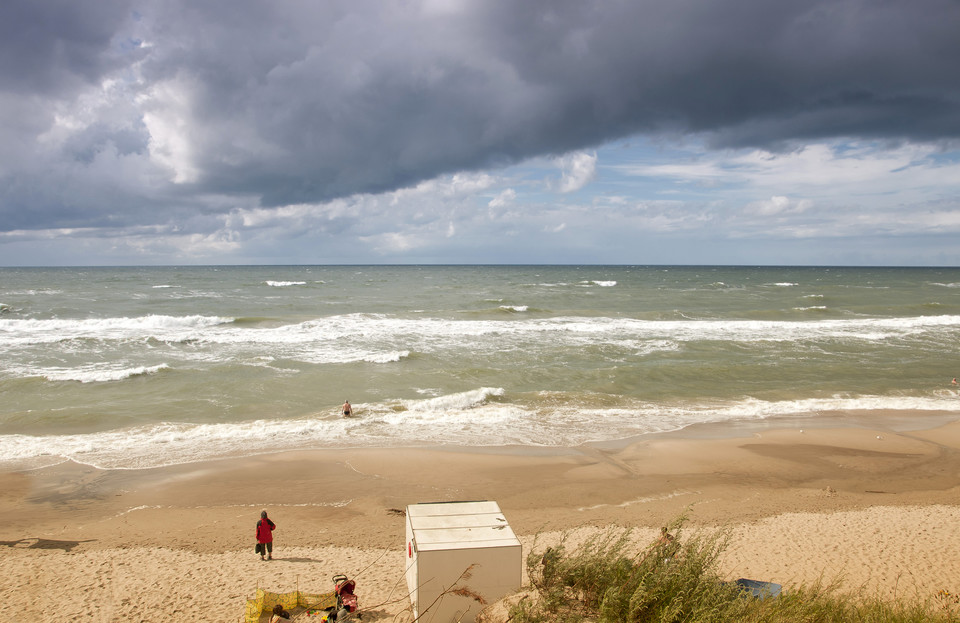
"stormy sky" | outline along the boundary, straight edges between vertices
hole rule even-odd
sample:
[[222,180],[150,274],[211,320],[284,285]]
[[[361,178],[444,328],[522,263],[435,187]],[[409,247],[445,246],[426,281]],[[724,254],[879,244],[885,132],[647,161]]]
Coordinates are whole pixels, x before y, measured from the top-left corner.
[[765,0],[545,0],[269,1],[6,0],[0,7],[0,265],[533,263],[960,265],[960,3],[956,0],[839,0],[784,2]]

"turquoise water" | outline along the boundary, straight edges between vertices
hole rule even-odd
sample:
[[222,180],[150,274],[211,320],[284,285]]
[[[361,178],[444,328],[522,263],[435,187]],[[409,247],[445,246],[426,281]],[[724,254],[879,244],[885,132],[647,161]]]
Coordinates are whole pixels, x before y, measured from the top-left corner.
[[[561,446],[622,439],[681,428],[699,422],[775,419],[834,411],[895,410],[960,412],[960,400],[949,379],[960,374],[960,269],[839,268],[466,266],[41,268],[0,270],[0,463],[31,466],[70,459],[104,468],[134,468],[294,448],[452,444],[470,446],[513,444]],[[356,418],[341,419],[337,408],[347,398],[355,405]]]

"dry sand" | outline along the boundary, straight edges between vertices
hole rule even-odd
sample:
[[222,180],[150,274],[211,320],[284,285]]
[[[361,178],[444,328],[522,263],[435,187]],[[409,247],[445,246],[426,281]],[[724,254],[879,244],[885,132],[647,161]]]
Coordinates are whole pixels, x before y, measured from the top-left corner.
[[[151,470],[100,471],[70,463],[35,471],[0,473],[0,544],[4,573],[0,575],[0,620],[73,621],[240,621],[245,603],[258,586],[273,591],[331,591],[333,574],[344,573],[355,579],[365,621],[409,621],[404,571],[404,506],[416,502],[491,499],[498,502],[527,551],[571,531],[577,539],[610,526],[634,527],[641,540],[654,538],[658,527],[687,512],[687,531],[728,526],[733,538],[721,563],[724,574],[792,585],[841,578],[845,588],[891,597],[929,597],[941,589],[960,593],[960,504],[960,422],[920,431],[897,432],[877,415],[872,428],[748,429],[700,429],[617,447],[540,450],[528,448],[351,450],[284,453]],[[273,562],[261,562],[254,551],[254,526],[263,508],[278,525]]]

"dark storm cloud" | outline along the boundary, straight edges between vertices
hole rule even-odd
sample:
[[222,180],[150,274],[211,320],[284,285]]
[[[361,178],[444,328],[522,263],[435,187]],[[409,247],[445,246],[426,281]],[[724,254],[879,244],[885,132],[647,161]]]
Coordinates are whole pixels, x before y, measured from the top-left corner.
[[[393,189],[450,172],[483,168],[592,146],[638,133],[704,134],[711,145],[779,147],[797,141],[843,136],[931,142],[960,137],[960,3],[953,0],[774,2],[768,0],[592,2],[582,0],[370,2],[258,2],[235,0],[223,2],[84,3],[6,3],[1,88],[24,98],[64,98],[108,75],[131,82],[120,94],[127,108],[111,107],[47,151],[4,158],[0,172],[2,212],[33,207],[16,221],[22,226],[104,221],[98,210],[124,212],[120,221],[162,219],[164,214],[142,207],[193,193],[255,197],[268,207]],[[72,205],[68,196],[29,188],[59,174],[79,186],[88,175],[91,195]],[[111,157],[128,163],[120,200],[94,192],[116,182],[103,161]],[[40,117],[52,124],[53,112]]]
[[129,19],[129,2],[125,0],[99,0],[87,3],[70,0],[4,0],[0,9],[0,91],[57,96],[66,94],[80,83],[96,82],[106,72],[116,67],[119,60],[109,54],[111,41],[121,25]]

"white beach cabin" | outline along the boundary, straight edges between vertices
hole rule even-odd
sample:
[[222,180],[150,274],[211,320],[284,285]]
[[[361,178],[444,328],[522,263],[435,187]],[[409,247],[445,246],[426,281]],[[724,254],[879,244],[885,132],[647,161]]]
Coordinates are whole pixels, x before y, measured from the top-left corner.
[[[521,584],[522,560],[521,544],[495,501],[471,501],[412,504],[406,507],[406,577],[413,607],[414,618],[421,617],[418,623],[472,622],[483,607],[519,589]],[[469,596],[445,592],[462,588],[468,593],[481,596],[484,604]]]

